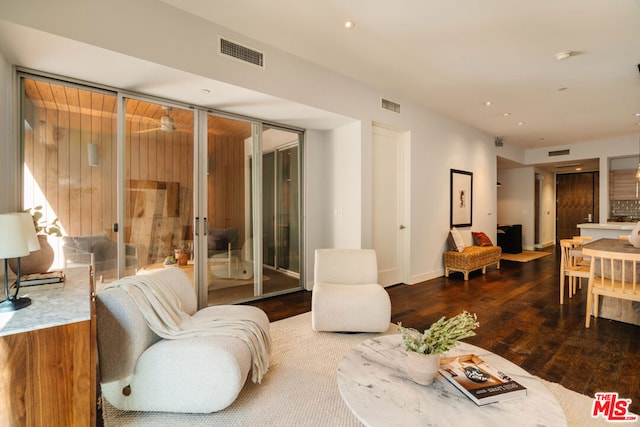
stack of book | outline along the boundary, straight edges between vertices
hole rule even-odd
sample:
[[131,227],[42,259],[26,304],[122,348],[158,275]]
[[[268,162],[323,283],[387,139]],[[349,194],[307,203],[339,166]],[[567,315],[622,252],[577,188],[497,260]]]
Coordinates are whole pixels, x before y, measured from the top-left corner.
[[456,357],[442,358],[440,364],[440,373],[466,396],[478,405],[483,405],[500,401],[526,396],[527,391],[525,387],[518,383],[502,372],[496,370],[476,355],[468,354]]
[[65,278],[64,272],[59,270],[42,273],[34,273],[21,276],[20,281],[20,287],[22,291],[27,292],[33,290],[51,289],[63,287]]

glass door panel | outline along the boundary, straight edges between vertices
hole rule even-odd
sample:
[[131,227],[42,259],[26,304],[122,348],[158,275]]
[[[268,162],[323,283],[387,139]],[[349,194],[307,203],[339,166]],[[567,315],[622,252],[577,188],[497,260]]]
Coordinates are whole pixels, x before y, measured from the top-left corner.
[[275,152],[269,152],[263,154],[263,214],[263,262],[265,267],[276,268],[276,194],[276,157]]
[[[197,285],[208,295],[199,294],[200,301],[215,304],[235,303],[300,288],[300,187],[300,149],[301,133],[253,122],[199,112],[198,121],[203,129],[196,142],[194,136],[196,118],[193,110],[124,96],[111,92],[32,76],[21,73],[21,123],[24,178],[23,205],[25,209],[38,207],[47,223],[58,219],[62,237],[48,237],[56,255],[52,268],[93,265],[99,280],[110,283],[122,274],[130,275],[142,270],[156,270],[176,261],[176,248],[186,252],[191,260],[182,267],[192,278],[206,279]],[[207,226],[194,234],[194,222]],[[202,265],[195,265],[194,248]],[[197,189],[199,196],[196,206],[194,193]]]
[[178,258],[176,250],[187,252],[189,261],[186,265],[180,265],[194,282],[194,264],[192,260],[193,241],[194,171],[194,115],[193,111],[136,99],[126,98],[126,107],[125,230],[125,240],[136,254],[138,268],[147,271],[163,268],[165,264],[177,264]]
[[277,194],[278,201],[276,226],[278,233],[276,242],[277,252],[277,268],[299,275],[299,224],[300,220],[299,201],[298,145],[288,148],[278,149],[278,171]]
[[207,235],[208,299],[209,304],[226,304],[254,298],[254,285],[259,279],[255,274],[254,260],[259,259],[254,255],[253,242],[253,202],[254,194],[252,181],[253,132],[251,123],[228,118],[209,115],[207,119],[207,200],[206,213],[208,225]]
[[300,237],[300,178],[299,133],[269,127],[260,133],[260,126],[232,119],[210,116],[208,122],[207,216],[208,220],[208,301],[210,305],[234,303],[301,288],[299,259]]
[[262,187],[263,239],[262,245],[264,253],[263,276],[263,295],[273,294],[301,288],[300,277],[300,166],[299,143],[302,133],[270,127],[264,129],[262,136]]
[[117,278],[117,243],[113,225],[116,221],[116,152],[117,148],[116,127],[117,109],[116,94],[109,92],[90,89],[60,82],[21,76],[21,126],[23,157],[23,208],[28,209],[38,207],[43,216],[43,222],[50,223],[57,219],[62,235],[58,237],[50,235],[47,239],[54,250],[55,257],[51,269],[93,265],[97,278],[107,282]]

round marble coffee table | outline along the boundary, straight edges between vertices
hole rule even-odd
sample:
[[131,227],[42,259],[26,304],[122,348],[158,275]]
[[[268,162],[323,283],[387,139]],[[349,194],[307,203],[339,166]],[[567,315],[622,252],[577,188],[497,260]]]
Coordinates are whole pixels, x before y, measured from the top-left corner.
[[410,379],[406,366],[406,355],[401,336],[397,334],[383,336],[367,340],[346,353],[338,368],[337,382],[343,400],[360,421],[367,426],[491,426],[566,426],[567,422],[562,409],[553,395],[538,379],[504,358],[473,345],[461,343],[446,355],[475,354],[497,369],[502,371],[527,388],[527,396],[486,405],[478,406],[439,374],[430,386],[418,385]]

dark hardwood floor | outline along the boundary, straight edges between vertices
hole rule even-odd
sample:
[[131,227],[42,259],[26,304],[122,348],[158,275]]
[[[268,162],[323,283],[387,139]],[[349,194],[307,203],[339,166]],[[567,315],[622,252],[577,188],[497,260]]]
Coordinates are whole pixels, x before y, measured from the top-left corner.
[[[554,248],[546,248],[553,254],[527,263],[502,261],[502,269],[489,268],[485,276],[479,272],[471,273],[469,281],[465,283],[460,273],[412,285],[398,285],[387,288],[392,302],[392,321],[423,330],[443,315],[449,317],[465,310],[476,314],[480,323],[476,336],[465,340],[492,351],[517,364],[531,373],[549,381],[560,383],[567,388],[592,397],[595,392],[618,392],[620,397],[632,399],[631,412],[640,413],[640,326],[601,319],[592,319],[590,330],[585,328],[586,282],[571,300],[566,297],[563,305],[559,304],[559,252]],[[311,292],[301,291],[250,303],[263,309],[272,322],[311,310]]]

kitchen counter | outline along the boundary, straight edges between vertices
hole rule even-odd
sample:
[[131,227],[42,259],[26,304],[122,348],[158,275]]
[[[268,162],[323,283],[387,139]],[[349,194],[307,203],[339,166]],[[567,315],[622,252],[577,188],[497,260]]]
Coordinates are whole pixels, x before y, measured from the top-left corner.
[[610,238],[617,239],[619,235],[629,235],[631,231],[637,224],[637,222],[608,222],[606,223],[588,223],[578,224],[577,226],[580,230],[580,234],[584,236],[591,236],[594,240],[602,238]]

